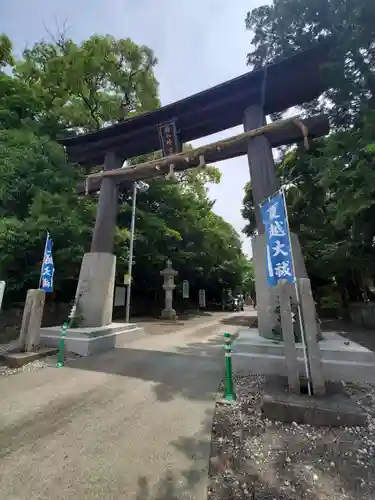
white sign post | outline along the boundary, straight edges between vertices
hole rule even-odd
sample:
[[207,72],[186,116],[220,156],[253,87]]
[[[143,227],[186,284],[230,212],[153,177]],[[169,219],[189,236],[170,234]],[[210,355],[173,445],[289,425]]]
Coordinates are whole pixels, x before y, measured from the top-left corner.
[[4,295],[5,288],[6,282],[4,281],[0,281],[0,310],[1,312],[2,303]]
[[182,293],[183,299],[189,299],[189,282],[188,280],[184,280],[182,284]]
[[206,298],[205,291],[204,289],[200,289],[199,292],[199,307],[204,308],[206,307]]

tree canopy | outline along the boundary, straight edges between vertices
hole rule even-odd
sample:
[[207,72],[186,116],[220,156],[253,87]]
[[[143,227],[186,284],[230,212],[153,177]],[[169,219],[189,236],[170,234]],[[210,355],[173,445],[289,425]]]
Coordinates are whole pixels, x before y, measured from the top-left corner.
[[248,64],[258,67],[282,57],[288,57],[300,50],[307,49],[319,42],[329,41],[331,59],[323,68],[330,87],[319,100],[306,106],[309,111],[318,109],[328,111],[334,123],[338,126],[346,126],[348,122],[352,123],[366,106],[373,107],[375,99],[374,53],[375,49],[375,30],[374,26],[375,12],[375,4],[370,0],[276,0],[270,5],[264,5],[249,12],[246,17],[246,26],[253,34],[251,42],[254,48],[247,56]]
[[[154,72],[157,61],[151,49],[135,44],[132,40],[95,35],[79,44],[62,35],[51,41],[41,41],[24,51],[19,61],[13,57],[11,41],[4,34],[0,38],[0,216],[0,278],[7,281],[7,300],[22,299],[27,288],[37,286],[46,232],[50,232],[53,238],[56,267],[55,285],[62,298],[72,298],[83,253],[89,250],[97,203],[97,196],[79,197],[75,191],[76,183],[86,173],[77,165],[69,164],[63,149],[56,141],[61,135],[77,134],[98,129],[159,106],[158,87]],[[138,195],[135,246],[134,289],[136,294],[152,297],[161,289],[160,272],[169,256],[181,279],[189,279],[192,292],[204,287],[210,297],[219,297],[223,288],[250,287],[251,267],[241,250],[240,238],[231,225],[215,214],[207,192],[207,183],[220,181],[220,171],[212,166],[206,169],[186,172],[172,182],[162,178],[152,179],[148,193]],[[131,189],[123,187],[121,191],[115,246],[118,279],[122,281],[127,266],[131,209]]]
[[[306,152],[301,146],[282,153],[276,172],[287,187],[287,199],[291,226],[299,235],[307,263],[308,271],[320,302],[327,307],[347,305],[348,300],[366,300],[371,296],[374,274],[374,260],[375,214],[374,210],[375,188],[374,164],[375,158],[375,36],[375,3],[371,0],[277,0],[271,5],[264,5],[247,13],[246,26],[252,33],[253,50],[247,56],[248,64],[258,66],[289,56],[298,50],[305,49],[320,41],[329,40],[331,49],[329,63],[322,68],[330,87],[318,101],[304,105],[302,111],[308,113],[323,111],[329,114],[333,132],[327,137],[314,142],[311,151]],[[249,235],[256,231],[250,183],[246,190],[243,213],[248,222],[243,232]]]

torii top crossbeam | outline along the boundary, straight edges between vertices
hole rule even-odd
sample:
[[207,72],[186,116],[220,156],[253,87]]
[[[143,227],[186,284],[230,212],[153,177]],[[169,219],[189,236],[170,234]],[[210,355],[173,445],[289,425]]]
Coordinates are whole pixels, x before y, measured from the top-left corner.
[[256,71],[250,72],[192,96],[95,132],[59,140],[66,147],[69,160],[84,165],[91,166],[103,164],[107,151],[114,151],[120,157],[126,159],[160,150],[160,142],[157,125],[175,119],[179,141],[183,143],[202,137],[242,124],[244,118],[243,111],[252,105],[262,102],[265,114],[282,111],[288,108],[316,98],[325,90],[326,84],[321,66],[327,58],[328,48],[326,44],[318,44],[308,50],[302,51],[291,57]]

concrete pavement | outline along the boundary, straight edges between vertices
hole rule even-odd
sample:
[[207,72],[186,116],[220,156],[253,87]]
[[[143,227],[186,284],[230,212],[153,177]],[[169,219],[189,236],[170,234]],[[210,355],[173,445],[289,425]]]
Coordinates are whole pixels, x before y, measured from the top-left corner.
[[45,368],[37,372],[19,374],[0,380],[0,497],[9,500],[37,500],[126,499],[147,500],[206,499],[211,427],[216,392],[223,373],[224,359],[222,349],[222,336],[225,331],[235,332],[239,326],[212,321],[212,328],[187,328],[175,333],[147,336],[104,354],[76,361],[63,369]]

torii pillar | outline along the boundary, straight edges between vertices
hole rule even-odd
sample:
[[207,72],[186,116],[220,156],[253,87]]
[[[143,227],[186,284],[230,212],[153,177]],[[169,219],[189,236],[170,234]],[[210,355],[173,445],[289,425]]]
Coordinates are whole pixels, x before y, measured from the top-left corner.
[[[82,261],[76,297],[78,298],[78,308],[82,317],[80,327],[100,327],[110,325],[112,320],[116,265],[116,257],[113,253],[118,207],[118,186],[114,179],[105,176],[101,181],[99,198],[90,252],[85,254]],[[113,152],[107,152],[105,157],[104,170],[120,169],[124,161]]]
[[[253,200],[258,234],[252,238],[253,257],[255,261],[255,279],[258,316],[258,329],[261,336],[272,340],[276,337],[272,330],[279,324],[275,311],[277,304],[277,287],[271,287],[268,283],[266,275],[266,244],[265,229],[261,219],[259,204],[278,190],[280,186],[279,180],[277,179],[275,165],[270,144],[265,135],[261,135],[249,139],[247,152],[250,171]],[[244,116],[244,132],[266,125],[266,118],[263,108],[259,105],[253,105],[246,110]],[[291,232],[291,241],[296,273],[296,278],[307,278],[306,267],[297,235]]]

